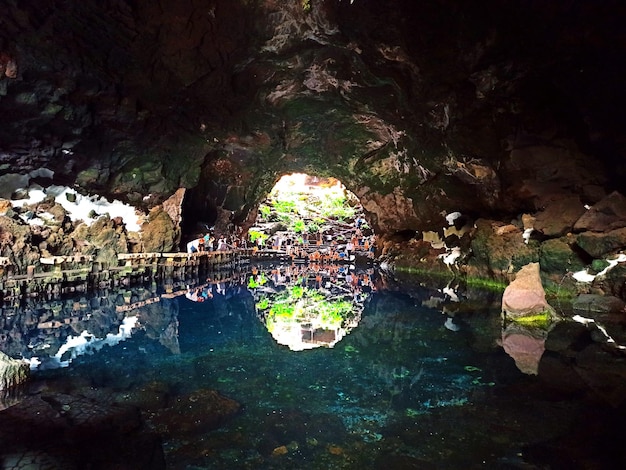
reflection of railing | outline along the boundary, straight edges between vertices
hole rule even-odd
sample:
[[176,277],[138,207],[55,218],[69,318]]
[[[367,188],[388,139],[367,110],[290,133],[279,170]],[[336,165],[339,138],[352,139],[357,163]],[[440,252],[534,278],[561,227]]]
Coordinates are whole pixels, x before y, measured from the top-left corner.
[[138,282],[181,280],[200,276],[205,273],[218,271],[223,268],[232,267],[247,259],[251,250],[222,251],[187,253],[133,253],[117,254],[117,265],[109,265],[96,261],[92,256],[82,255],[41,257],[38,266],[27,266],[25,274],[16,273],[14,267],[7,258],[0,258],[0,300],[7,301],[16,300],[26,296],[50,296],[134,284]]
[[334,263],[353,262],[357,259],[360,261],[371,260],[373,253],[367,248],[360,245],[347,252],[343,246],[318,243],[319,244],[296,245],[290,245],[282,249],[260,249],[254,248],[250,250],[250,258],[258,260],[273,260],[291,262],[330,262]]
[[[27,266],[25,274],[15,272],[15,267],[8,258],[0,258],[0,301],[15,301],[26,296],[54,296],[76,292],[83,292],[100,288],[109,288],[153,281],[180,280],[197,277],[210,272],[216,272],[224,268],[233,267],[250,259],[281,262],[312,263],[351,261],[351,257],[331,246],[322,244],[305,247],[291,247],[287,250],[259,250],[255,248],[238,249],[226,251],[205,251],[190,253],[126,253],[117,255],[117,265],[110,265],[97,261],[93,256],[79,255],[40,257],[38,265]],[[358,247],[351,254],[368,260],[368,252]]]

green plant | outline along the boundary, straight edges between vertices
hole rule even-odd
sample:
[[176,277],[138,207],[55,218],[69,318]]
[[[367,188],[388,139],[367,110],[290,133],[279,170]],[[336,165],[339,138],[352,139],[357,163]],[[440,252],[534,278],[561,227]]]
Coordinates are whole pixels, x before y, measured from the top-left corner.
[[306,228],[305,222],[303,220],[299,219],[295,221],[294,222],[293,227],[293,231],[297,233],[301,233],[305,232]]
[[257,308],[260,310],[266,310],[269,306],[269,301],[267,297],[262,297],[257,304]]
[[269,216],[271,212],[271,208],[267,205],[264,204],[259,207],[259,210],[262,216],[263,217],[267,219]]
[[253,244],[254,243],[260,238],[263,243],[268,237],[268,235],[258,231],[250,230],[249,233],[250,240]]
[[521,317],[507,317],[507,320],[524,326],[540,328],[541,329],[548,329],[552,325],[553,321],[551,313],[548,311],[544,311],[533,315],[529,315]]
[[273,202],[274,210],[281,215],[289,215],[297,212],[296,203],[291,200],[277,200]]

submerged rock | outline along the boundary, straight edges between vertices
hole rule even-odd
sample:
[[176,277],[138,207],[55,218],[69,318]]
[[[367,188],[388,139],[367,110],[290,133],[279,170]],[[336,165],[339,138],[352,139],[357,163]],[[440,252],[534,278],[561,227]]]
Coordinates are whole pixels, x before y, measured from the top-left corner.
[[[41,393],[27,396],[17,404],[0,414],[0,461],[4,464],[3,468],[60,468],[71,470],[82,468],[104,469],[109,468],[164,469],[165,463],[160,437],[144,427],[138,408],[110,403],[110,397],[106,391],[91,389],[71,395],[45,391]],[[13,461],[21,465],[10,466]]]
[[593,294],[580,294],[573,304],[573,308],[575,312],[590,314],[597,313],[614,313],[623,312],[626,305],[624,301],[614,296],[605,296]]
[[234,400],[224,396],[214,390],[206,389],[200,389],[189,394],[175,398],[169,408],[159,411],[152,420],[159,431],[167,435],[194,434],[201,432],[207,432],[218,428],[228,419],[238,412],[241,405]]

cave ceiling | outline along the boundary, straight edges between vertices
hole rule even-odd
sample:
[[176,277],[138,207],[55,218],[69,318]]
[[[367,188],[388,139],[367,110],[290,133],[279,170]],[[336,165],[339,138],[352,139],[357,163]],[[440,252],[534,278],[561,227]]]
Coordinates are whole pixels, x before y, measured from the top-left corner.
[[165,200],[179,188],[188,188],[187,202],[202,219],[208,211],[229,212],[242,221],[284,173],[295,171],[337,177],[359,197],[375,228],[381,233],[441,226],[446,212],[459,211],[479,216],[534,210],[554,195],[593,197],[592,188],[619,189],[624,177],[623,91],[626,6],[621,2],[398,0],[282,0],[99,0],[30,2],[5,0],[0,29],[0,177],[5,194],[24,181],[73,185],[149,208]]

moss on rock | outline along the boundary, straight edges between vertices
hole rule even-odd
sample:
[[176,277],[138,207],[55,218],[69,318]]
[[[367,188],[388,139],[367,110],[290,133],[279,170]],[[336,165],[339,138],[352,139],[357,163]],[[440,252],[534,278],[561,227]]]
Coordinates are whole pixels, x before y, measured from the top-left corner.
[[167,212],[163,210],[162,206],[157,206],[150,212],[147,222],[142,225],[141,236],[145,252],[169,252],[174,251],[174,248],[178,246],[179,233],[174,223],[171,219]]

